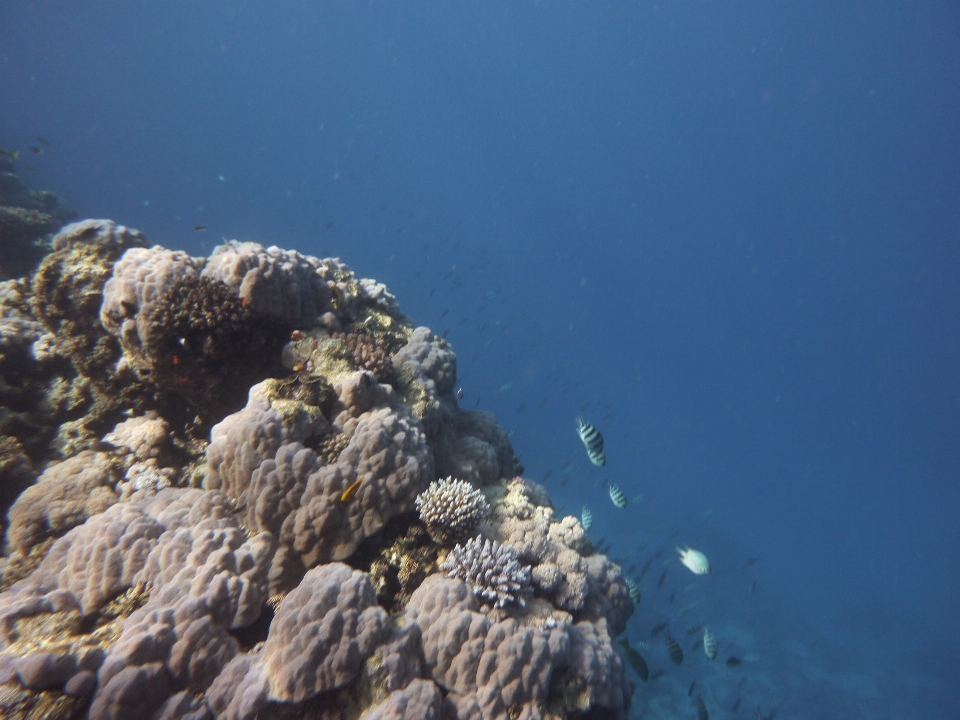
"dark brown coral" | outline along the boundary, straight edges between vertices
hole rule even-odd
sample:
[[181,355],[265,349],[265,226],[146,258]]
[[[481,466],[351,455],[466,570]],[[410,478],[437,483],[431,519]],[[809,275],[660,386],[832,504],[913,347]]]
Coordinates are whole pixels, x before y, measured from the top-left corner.
[[396,374],[392,359],[392,351],[387,341],[383,338],[367,334],[350,332],[350,333],[337,332],[332,335],[332,339],[338,339],[344,342],[353,357],[357,367],[374,375],[381,384],[396,385]]
[[205,277],[188,277],[179,278],[167,291],[148,318],[151,342],[146,350],[153,366],[151,378],[158,386],[177,393],[188,400],[206,423],[216,421],[243,405],[249,385],[279,372],[279,349],[291,330],[278,321],[255,314],[225,283]]

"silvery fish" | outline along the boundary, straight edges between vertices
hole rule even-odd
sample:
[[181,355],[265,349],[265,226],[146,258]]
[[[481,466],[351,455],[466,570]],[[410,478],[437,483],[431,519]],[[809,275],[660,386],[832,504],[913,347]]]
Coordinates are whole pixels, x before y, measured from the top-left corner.
[[710,630],[706,627],[703,637],[703,645],[706,656],[712,661],[717,657],[718,649],[716,640]]
[[609,493],[611,500],[616,507],[623,510],[627,504],[627,498],[624,492],[617,486],[611,483],[609,486]]
[[625,582],[628,588],[628,592],[631,599],[635,605],[639,605],[641,598],[641,593],[637,583],[633,581],[630,577],[625,577]]
[[591,424],[584,422],[582,416],[578,416],[577,423],[577,430],[581,440],[585,447],[589,458],[596,466],[603,467],[605,464],[605,456],[603,452],[603,438],[600,432]]
[[583,528],[584,532],[588,532],[592,526],[593,517],[592,516],[592,512],[585,506],[583,506],[581,518],[581,524]]
[[699,551],[688,547],[684,548],[676,547],[681,563],[697,575],[709,574],[711,570],[709,562],[705,555]]

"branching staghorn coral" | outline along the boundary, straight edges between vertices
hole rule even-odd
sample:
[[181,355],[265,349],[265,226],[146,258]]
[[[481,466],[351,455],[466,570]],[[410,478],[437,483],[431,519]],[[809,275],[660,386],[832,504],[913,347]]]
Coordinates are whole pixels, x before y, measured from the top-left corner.
[[525,603],[523,595],[530,588],[530,567],[520,564],[516,551],[511,547],[477,536],[462,545],[457,544],[441,567],[449,572],[448,577],[461,579],[469,584],[475,593],[492,602],[495,607],[502,607],[507,604],[515,602],[521,605]]

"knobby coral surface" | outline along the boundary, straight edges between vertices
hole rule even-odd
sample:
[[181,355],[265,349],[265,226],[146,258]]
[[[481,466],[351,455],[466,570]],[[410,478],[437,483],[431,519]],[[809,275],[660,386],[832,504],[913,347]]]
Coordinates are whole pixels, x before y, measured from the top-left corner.
[[619,566],[594,551],[576,518],[556,518],[546,490],[521,477],[510,440],[491,414],[459,409],[455,399],[456,355],[447,341],[409,323],[385,285],[356,277],[344,263],[250,243],[227,243],[205,259],[147,244],[141,234],[106,221],[87,221],[65,229],[33,279],[0,284],[0,468],[10,506],[6,554],[0,565],[0,712],[5,716],[144,720],[313,717],[502,720],[509,718],[626,717],[631,690],[613,641],[633,607]]

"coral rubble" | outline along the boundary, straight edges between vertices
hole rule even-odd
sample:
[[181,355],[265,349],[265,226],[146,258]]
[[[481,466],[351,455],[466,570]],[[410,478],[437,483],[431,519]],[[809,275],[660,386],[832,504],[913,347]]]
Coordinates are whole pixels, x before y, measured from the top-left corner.
[[89,220],[63,228],[33,276],[0,284],[0,502],[7,513],[5,557],[0,558],[0,712],[6,717],[230,720],[305,717],[444,720],[626,717],[632,690],[613,639],[634,609],[620,567],[594,550],[577,518],[557,518],[546,490],[524,478],[507,435],[490,414],[459,409],[454,396],[457,357],[449,343],[407,320],[385,285],[355,276],[339,259],[321,259],[250,242],[224,244],[206,259],[148,244],[141,234],[108,221]]

